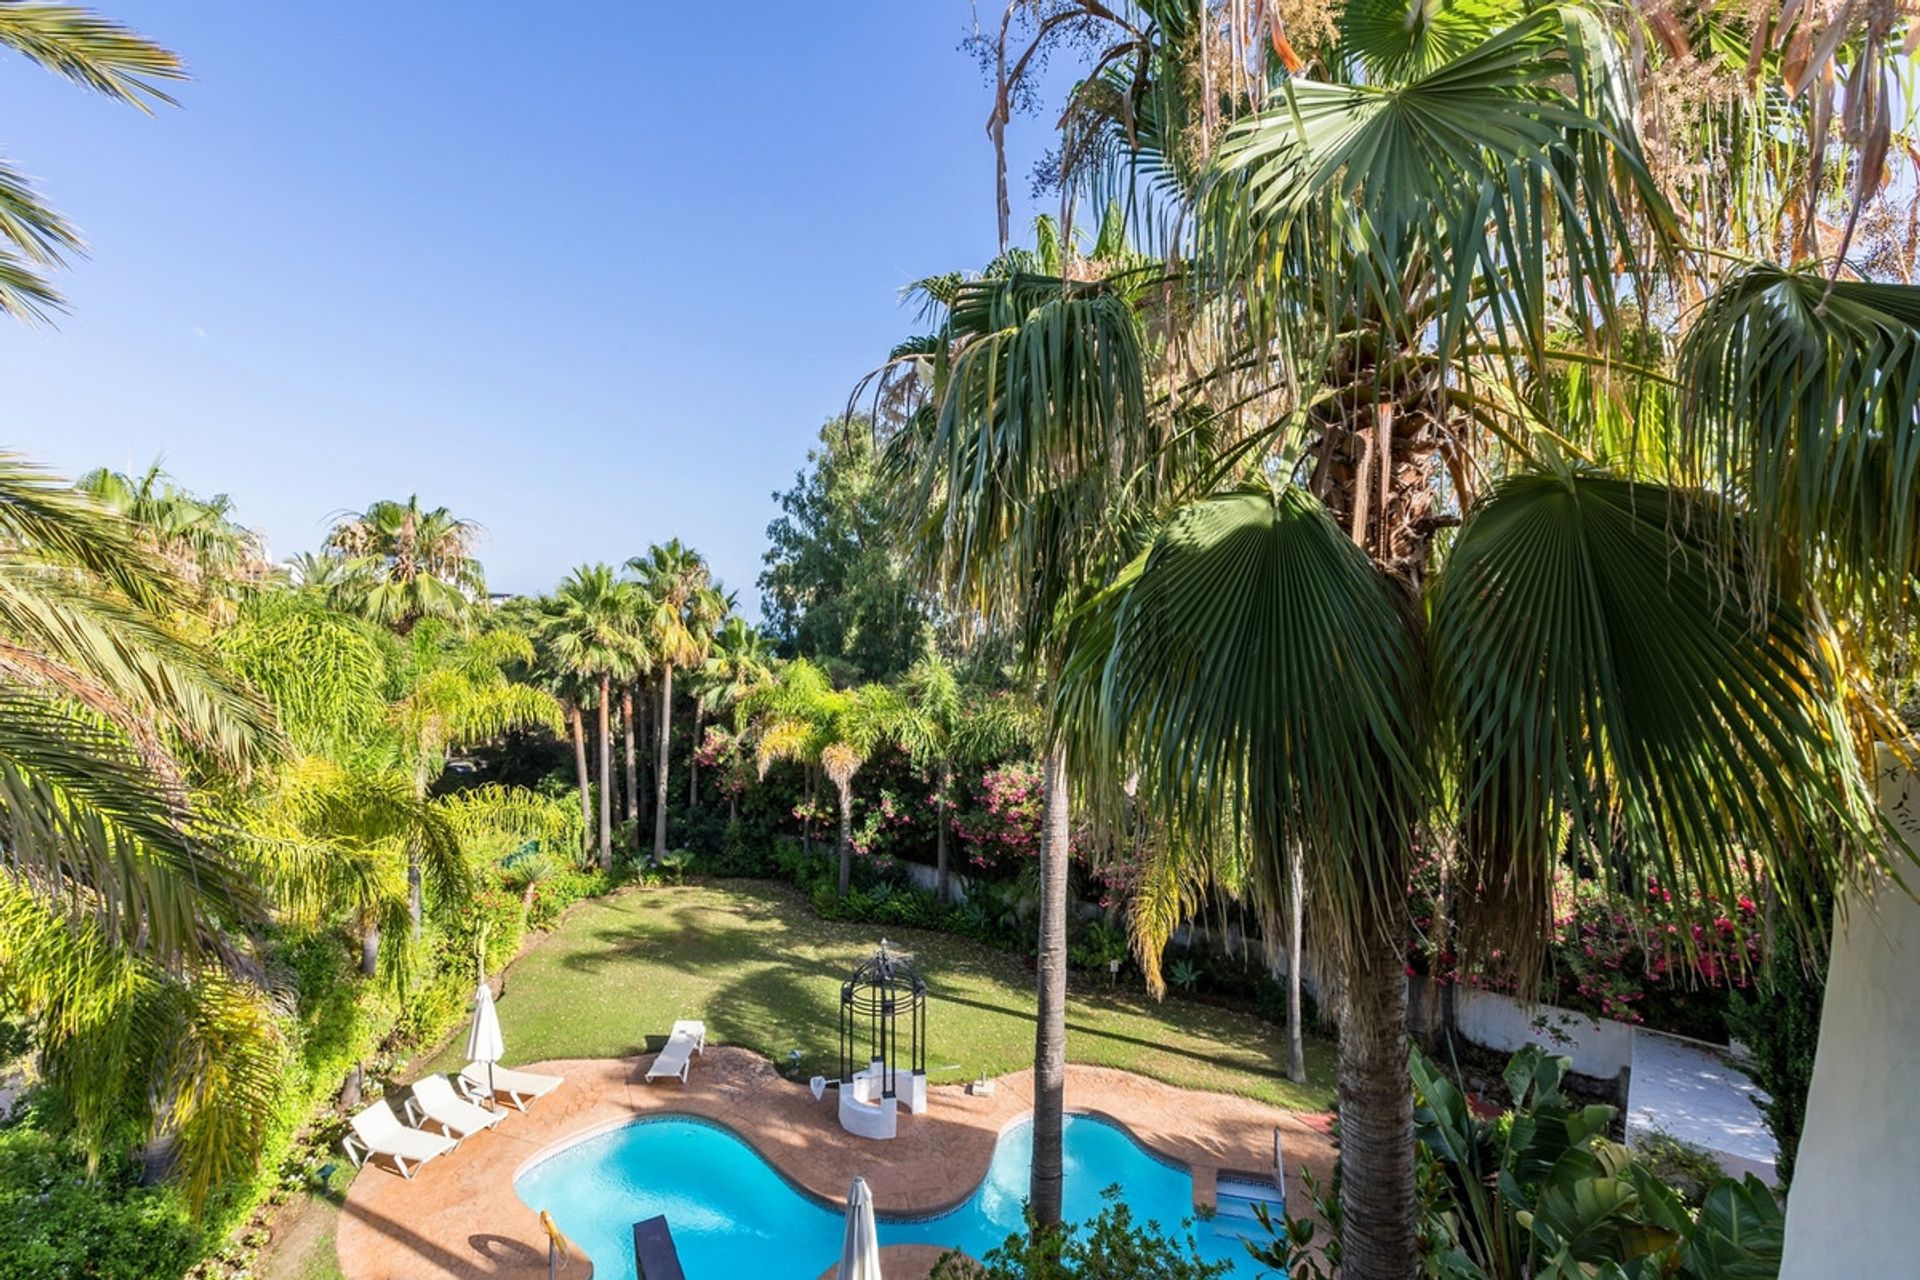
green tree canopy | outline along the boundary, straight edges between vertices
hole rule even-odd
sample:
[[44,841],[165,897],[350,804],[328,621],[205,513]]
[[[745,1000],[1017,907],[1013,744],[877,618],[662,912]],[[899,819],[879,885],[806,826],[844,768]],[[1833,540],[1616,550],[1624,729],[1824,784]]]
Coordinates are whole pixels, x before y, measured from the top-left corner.
[[892,540],[887,519],[888,494],[869,419],[829,420],[790,489],[776,495],[783,513],[769,525],[765,568],[759,578],[766,631],[784,657],[806,657],[829,664],[848,679],[883,680],[899,675],[915,660],[919,632],[933,612]]

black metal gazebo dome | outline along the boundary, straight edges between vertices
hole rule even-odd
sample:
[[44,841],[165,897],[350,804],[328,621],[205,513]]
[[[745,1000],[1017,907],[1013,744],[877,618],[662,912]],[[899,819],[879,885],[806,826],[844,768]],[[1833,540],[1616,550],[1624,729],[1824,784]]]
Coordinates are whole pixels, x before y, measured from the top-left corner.
[[[856,968],[842,987],[840,1002],[840,1079],[844,1087],[852,1082],[856,1072],[879,1067],[882,1098],[896,1098],[895,1075],[901,1048],[899,1021],[907,1022],[907,1057],[912,1075],[925,1076],[927,993],[925,982],[907,957],[893,952],[883,938],[878,950]],[[864,1038],[865,1055],[860,1056]]]

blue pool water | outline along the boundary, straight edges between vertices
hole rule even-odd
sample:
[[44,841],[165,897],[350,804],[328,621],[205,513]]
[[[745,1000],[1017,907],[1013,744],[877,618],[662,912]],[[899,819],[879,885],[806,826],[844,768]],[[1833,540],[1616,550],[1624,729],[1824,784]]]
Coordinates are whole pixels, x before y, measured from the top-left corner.
[[[796,1191],[740,1138],[714,1124],[687,1118],[639,1121],[571,1146],[527,1170],[515,1183],[520,1198],[531,1208],[550,1210],[561,1229],[592,1258],[596,1278],[636,1277],[631,1224],[664,1213],[689,1280],[725,1280],[746,1275],[762,1280],[814,1280],[838,1260],[844,1217]],[[1102,1208],[1101,1190],[1117,1182],[1137,1221],[1153,1220],[1176,1236],[1193,1211],[1190,1174],[1147,1153],[1117,1126],[1089,1117],[1067,1117],[1065,1132],[1064,1216],[1069,1222],[1091,1219]],[[1023,1123],[1002,1134],[983,1183],[962,1206],[936,1217],[911,1220],[880,1219],[881,1244],[922,1243],[958,1248],[979,1257],[1021,1227],[1032,1142],[1031,1125]],[[1222,1218],[1219,1224],[1195,1220],[1190,1230],[1203,1257],[1236,1262],[1235,1279],[1263,1274]]]

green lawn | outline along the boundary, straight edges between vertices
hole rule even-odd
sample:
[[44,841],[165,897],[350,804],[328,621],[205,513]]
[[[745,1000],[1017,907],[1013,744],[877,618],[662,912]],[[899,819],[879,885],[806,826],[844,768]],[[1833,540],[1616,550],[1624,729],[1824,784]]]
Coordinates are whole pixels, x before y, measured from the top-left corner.
[[[634,890],[576,907],[552,935],[509,969],[500,1008],[509,1062],[630,1055],[657,1044],[676,1017],[702,1017],[712,1041],[749,1047],[780,1060],[796,1047],[803,1055],[802,1074],[833,1073],[837,1056],[837,1001],[840,982],[880,940],[880,927],[821,921],[791,887],[756,881],[728,881]],[[1179,1000],[1156,1003],[1139,990],[1111,992],[1086,979],[1069,1001],[1067,1050],[1072,1061],[1123,1068],[1180,1085],[1239,1094],[1293,1109],[1324,1110],[1333,1104],[1334,1051],[1324,1039],[1308,1039],[1309,1084],[1296,1086],[1283,1076],[1284,1039],[1280,1029],[1252,1016]],[[938,1083],[1006,1072],[1032,1065],[1032,976],[1016,958],[952,936],[895,928],[888,939],[911,954],[930,986],[928,1073]],[[459,1067],[463,1033],[420,1068],[443,1071]]]

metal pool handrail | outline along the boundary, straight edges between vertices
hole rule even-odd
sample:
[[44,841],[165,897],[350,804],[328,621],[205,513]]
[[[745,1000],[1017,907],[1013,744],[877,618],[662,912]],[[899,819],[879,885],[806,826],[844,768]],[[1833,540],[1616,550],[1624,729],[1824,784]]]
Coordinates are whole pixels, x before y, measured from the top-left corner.
[[559,1229],[548,1211],[542,1209],[538,1215],[539,1221],[548,1238],[549,1280],[554,1280],[560,1270],[569,1265],[574,1248],[571,1242]]

